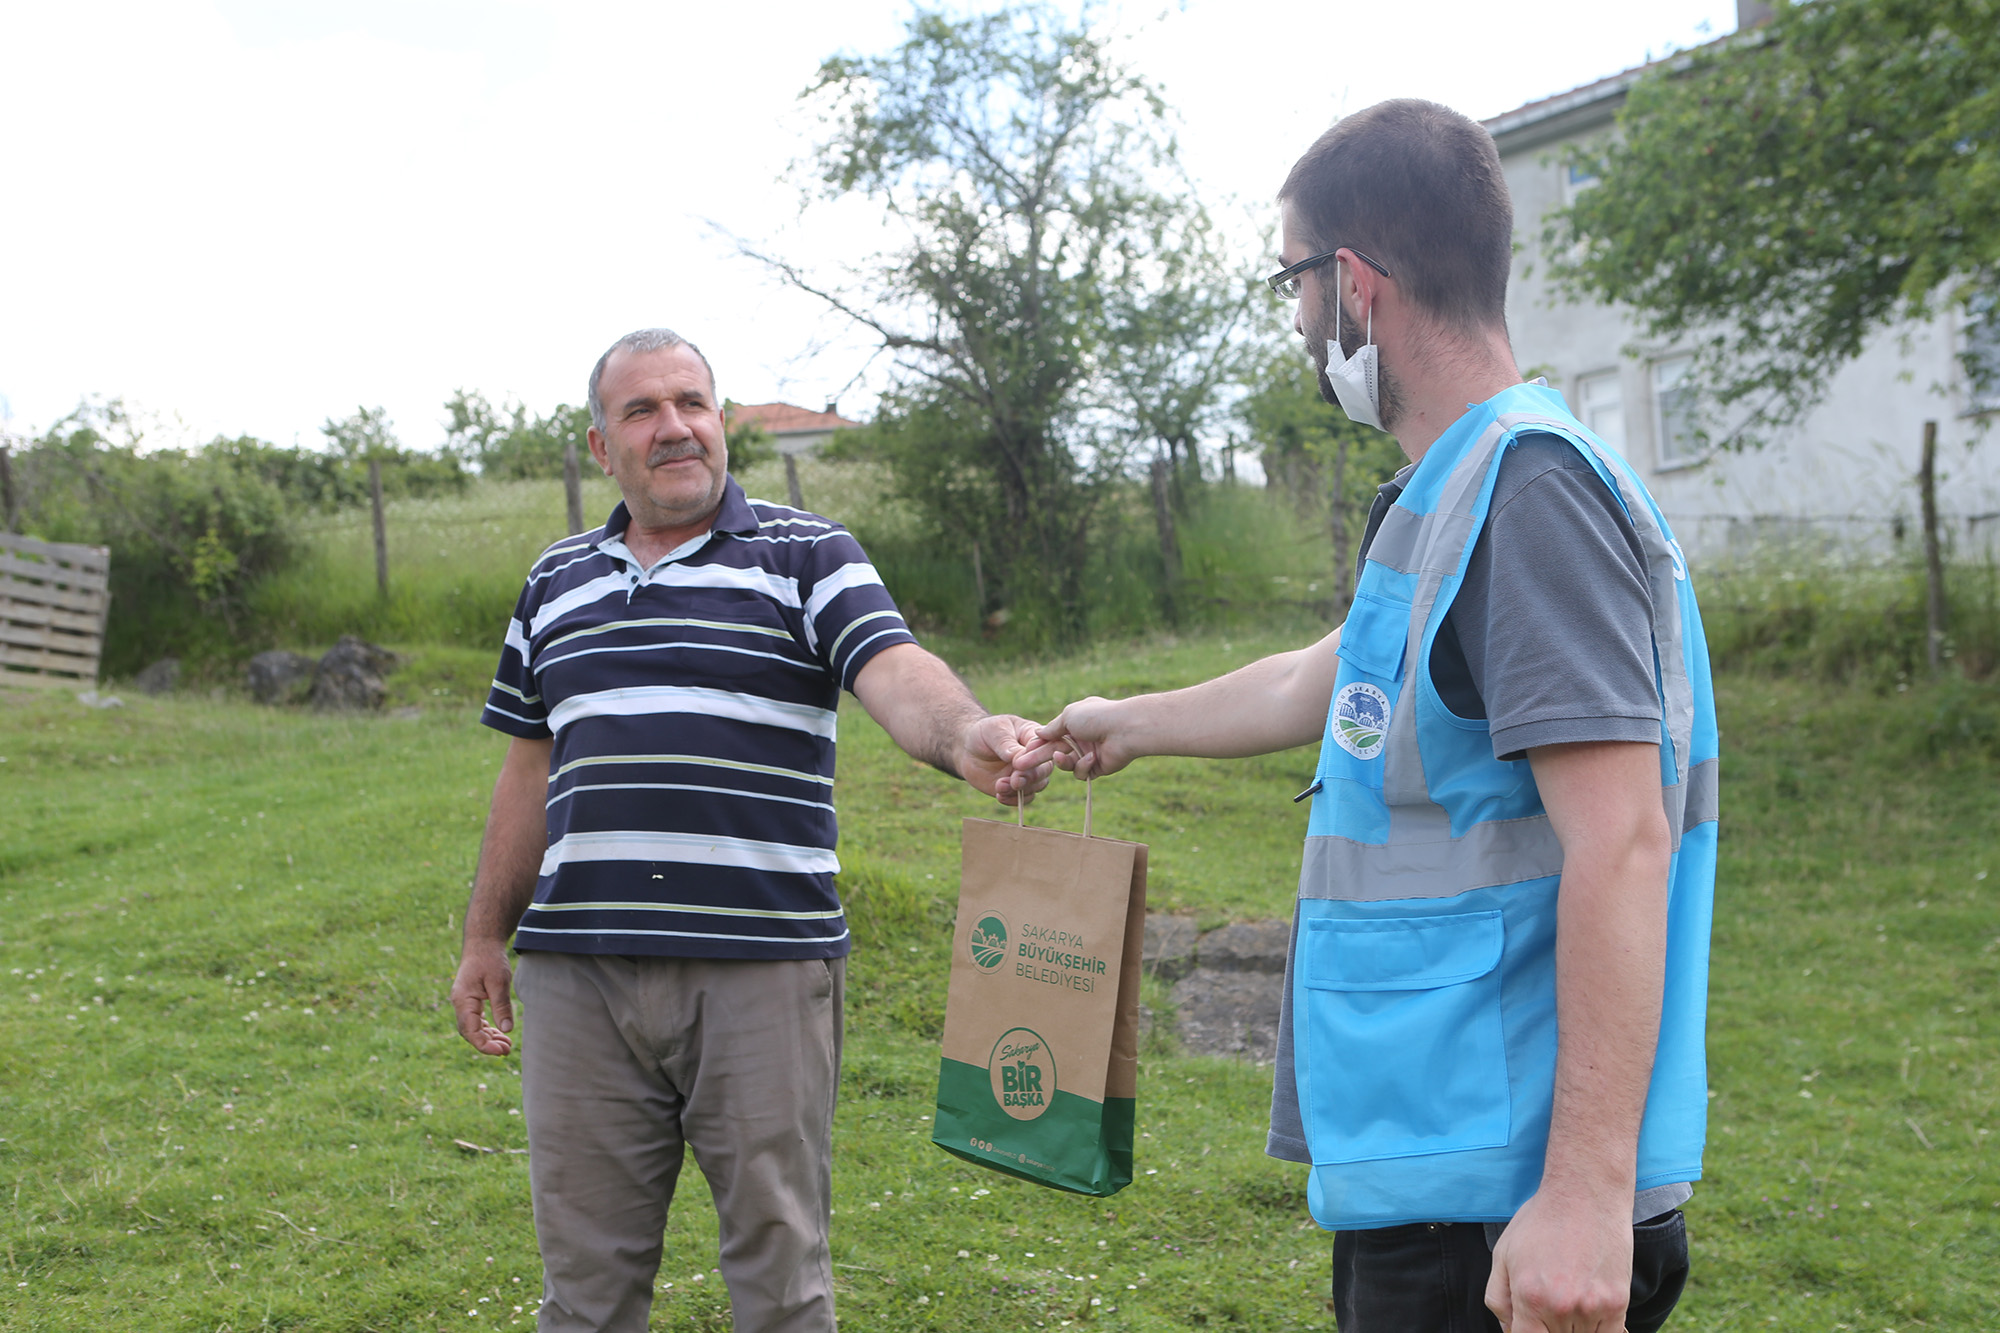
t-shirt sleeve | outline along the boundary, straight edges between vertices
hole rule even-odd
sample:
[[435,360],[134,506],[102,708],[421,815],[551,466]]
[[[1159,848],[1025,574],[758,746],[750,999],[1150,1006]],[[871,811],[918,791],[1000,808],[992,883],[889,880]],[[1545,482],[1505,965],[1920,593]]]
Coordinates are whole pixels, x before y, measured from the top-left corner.
[[1555,438],[1529,436],[1503,459],[1489,515],[1449,615],[1477,696],[1483,702],[1495,757],[1509,761],[1540,745],[1596,741],[1655,742],[1660,736],[1661,711],[1655,680],[1650,586],[1637,533],[1617,498],[1570,443]]
[[491,728],[523,739],[545,739],[552,736],[547,710],[531,670],[528,630],[536,603],[535,584],[532,577],[520,596],[508,624],[496,672],[480,722]]
[[862,667],[879,652],[898,643],[917,643],[877,572],[857,541],[845,529],[837,528],[812,543],[807,569],[801,572],[800,589],[809,646],[844,689],[851,690]]

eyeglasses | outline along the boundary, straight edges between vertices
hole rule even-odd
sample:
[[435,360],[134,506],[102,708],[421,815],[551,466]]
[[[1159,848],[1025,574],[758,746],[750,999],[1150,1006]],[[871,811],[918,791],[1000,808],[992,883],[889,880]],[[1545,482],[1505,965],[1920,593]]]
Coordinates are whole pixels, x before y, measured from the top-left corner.
[[[1301,291],[1300,275],[1336,257],[1340,248],[1309,257],[1270,275],[1266,280],[1271,289],[1281,297],[1288,300],[1297,299]],[[1343,247],[1386,278],[1394,276],[1384,266],[1365,254],[1350,247]]]

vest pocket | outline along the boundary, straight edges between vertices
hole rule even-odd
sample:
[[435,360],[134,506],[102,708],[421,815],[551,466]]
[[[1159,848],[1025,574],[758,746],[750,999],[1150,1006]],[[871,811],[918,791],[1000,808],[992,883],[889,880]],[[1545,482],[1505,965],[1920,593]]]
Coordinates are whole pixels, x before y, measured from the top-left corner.
[[1411,605],[1406,601],[1400,602],[1365,591],[1358,591],[1344,622],[1338,656],[1363,673],[1385,682],[1399,681],[1403,677],[1404,659],[1410,628]]
[[1313,1163],[1345,1163],[1505,1146],[1512,1126],[1501,1004],[1502,913],[1486,911],[1444,916],[1362,919],[1321,917],[1304,920],[1297,973],[1303,1036],[1299,1074]]

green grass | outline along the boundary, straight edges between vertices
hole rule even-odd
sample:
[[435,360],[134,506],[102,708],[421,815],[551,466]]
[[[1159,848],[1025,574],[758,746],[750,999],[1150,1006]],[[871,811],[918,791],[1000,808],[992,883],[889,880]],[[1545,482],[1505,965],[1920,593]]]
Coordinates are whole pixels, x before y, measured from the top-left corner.
[[[393,716],[343,720],[184,697],[92,712],[63,694],[0,699],[0,1327],[12,1329],[455,1329],[526,1327],[538,1281],[523,1158],[451,1146],[522,1147],[515,1063],[479,1059],[454,1037],[444,999],[485,800],[504,742],[472,721],[488,651],[412,644]],[[1690,1208],[1698,1267],[1676,1329],[1990,1329],[2000,1302],[2000,1171],[1995,1170],[1995,984],[2000,981],[2000,748],[1990,743],[2000,699],[1989,687],[1887,694],[1733,676],[1724,683],[1725,821],[1711,1038],[1714,1122],[1705,1181]],[[1300,1171],[1261,1155],[1270,1071],[1149,1047],[1141,1071],[1139,1180],[1110,1201],[1058,1195],[961,1164],[927,1144],[956,876],[957,818],[988,806],[903,756],[851,704],[842,717],[843,876],[857,935],[836,1154],[834,1235],[844,1323],[857,1328],[1325,1329],[1326,1239],[1305,1217]],[[1153,762],[1100,785],[1095,827],[1152,845],[1154,905],[1194,910],[1211,923],[1290,910],[1309,751],[1254,762]],[[989,705],[1042,716],[1083,691],[1119,694],[1196,680],[1290,641],[1248,635],[1108,645],[1076,660],[974,672]],[[655,1328],[726,1329],[706,1193],[692,1171],[674,1210]],[[1037,822],[1078,828],[1082,795],[1067,779],[1033,809]]]

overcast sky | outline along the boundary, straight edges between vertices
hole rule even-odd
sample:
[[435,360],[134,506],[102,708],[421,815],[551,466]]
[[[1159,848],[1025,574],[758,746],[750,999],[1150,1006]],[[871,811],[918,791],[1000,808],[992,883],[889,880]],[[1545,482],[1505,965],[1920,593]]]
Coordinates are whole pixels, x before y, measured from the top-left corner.
[[[444,399],[459,386],[545,408],[582,399],[587,370],[606,343],[634,327],[666,323],[704,346],[729,397],[819,405],[856,375],[864,354],[835,321],[736,256],[706,220],[752,240],[783,237],[787,255],[814,266],[857,255],[883,235],[852,210],[801,236],[795,189],[780,178],[810,141],[796,98],[826,55],[893,47],[910,10],[906,4],[691,4],[665,0],[65,0],[0,5],[0,387],[18,433],[38,433],[88,395],[120,396],[143,414],[159,444],[241,433],[317,445],[320,422],[363,405],[386,405],[405,444],[437,444]],[[1115,3],[1103,12],[1128,61],[1159,84],[1180,117],[1184,157],[1205,200],[1250,233],[1273,220],[1269,200],[1295,156],[1337,115],[1391,96],[1427,96],[1484,118],[1734,29],[1732,0],[1548,0],[1526,9],[1465,0],[1410,0],[1398,6],[1187,0],[1182,5]],[[865,413],[865,385],[841,405]]]

